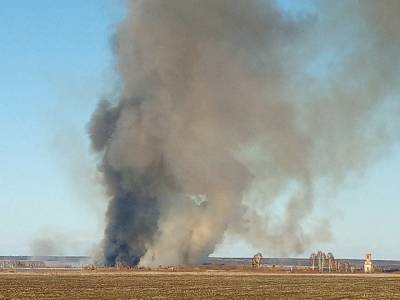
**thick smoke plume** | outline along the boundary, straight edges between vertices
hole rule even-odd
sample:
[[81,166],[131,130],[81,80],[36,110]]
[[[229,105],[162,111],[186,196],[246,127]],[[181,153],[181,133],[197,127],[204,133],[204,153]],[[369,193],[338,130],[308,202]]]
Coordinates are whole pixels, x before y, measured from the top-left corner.
[[[93,148],[101,159],[100,167],[110,199],[106,218],[107,222],[103,244],[103,263],[110,265],[120,262],[132,265],[187,264],[199,262],[211,254],[226,232],[236,234],[267,253],[284,255],[302,253],[313,242],[329,238],[329,225],[324,221],[314,230],[306,230],[305,224],[312,213],[315,200],[315,190],[319,180],[336,187],[351,173],[363,171],[383,154],[396,139],[397,115],[399,108],[399,24],[400,1],[316,1],[313,11],[302,15],[282,11],[275,2],[258,0],[136,0],[127,2],[128,15],[118,29],[115,39],[115,54],[118,71],[121,77],[121,90],[116,99],[101,102],[93,115],[89,128]],[[277,218],[271,210],[273,203],[284,197],[287,202],[283,215]]]

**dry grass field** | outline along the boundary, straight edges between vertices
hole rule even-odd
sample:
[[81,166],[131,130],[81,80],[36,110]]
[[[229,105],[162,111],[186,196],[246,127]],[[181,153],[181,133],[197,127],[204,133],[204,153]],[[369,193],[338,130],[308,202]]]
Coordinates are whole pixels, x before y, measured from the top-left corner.
[[106,273],[92,272],[83,272],[81,273],[68,273],[24,274],[20,273],[0,274],[0,299],[400,299],[400,277],[392,276],[335,276],[266,274],[231,272],[113,272]]

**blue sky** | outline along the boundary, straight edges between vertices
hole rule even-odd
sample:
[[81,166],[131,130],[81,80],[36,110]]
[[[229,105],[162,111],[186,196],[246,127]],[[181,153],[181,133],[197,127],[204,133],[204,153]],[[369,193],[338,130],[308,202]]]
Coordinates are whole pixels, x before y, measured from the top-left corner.
[[1,213],[0,222],[0,254],[28,254],[30,240],[44,232],[74,234],[91,237],[95,234],[99,235],[97,217],[87,205],[81,203],[86,195],[78,191],[79,187],[76,183],[80,174],[73,174],[68,165],[75,159],[87,160],[87,142],[84,128],[100,95],[107,93],[107,85],[112,79],[112,59],[110,49],[110,39],[115,23],[122,17],[123,11],[120,1],[50,1],[39,1],[2,1],[0,5],[0,80],[1,84],[0,95],[0,162],[2,166],[0,177],[0,185],[2,192],[0,196]]
[[[3,0],[0,5],[0,189],[0,255],[30,255],[30,242],[42,234],[66,240],[65,254],[76,255],[87,254],[102,234],[102,219],[105,203],[101,188],[96,182],[96,178],[88,178],[94,167],[93,159],[89,154],[85,126],[99,98],[111,92],[115,78],[110,47],[110,39],[116,24],[124,15],[123,1],[101,0],[65,1],[39,0],[35,1]],[[400,146],[395,146],[385,159],[372,166],[363,176],[349,179],[345,186],[317,209],[330,211],[334,237],[331,243],[315,246],[333,252],[339,257],[361,257],[371,250],[377,258],[400,259],[400,241],[397,237],[400,220],[398,213],[400,209],[398,177],[400,166]],[[231,242],[218,248],[216,255],[233,256],[249,256],[256,250],[238,241],[234,246]],[[300,11],[311,8],[309,1],[295,2],[281,0],[281,6],[288,10]]]

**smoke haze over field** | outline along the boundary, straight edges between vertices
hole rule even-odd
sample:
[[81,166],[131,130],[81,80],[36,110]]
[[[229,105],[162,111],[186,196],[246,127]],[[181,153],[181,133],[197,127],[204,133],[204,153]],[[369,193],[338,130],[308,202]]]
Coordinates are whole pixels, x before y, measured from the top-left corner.
[[[272,1],[248,0],[140,0],[127,2],[128,15],[118,28],[115,38],[116,66],[122,81],[120,94],[113,99],[101,101],[88,127],[93,148],[101,158],[100,167],[110,200],[106,217],[106,227],[102,250],[104,263],[111,266],[120,261],[132,265],[187,264],[200,262],[213,252],[227,231],[236,234],[268,254],[289,255],[303,253],[312,243],[329,239],[329,224],[323,220],[312,230],[306,230],[305,224],[312,214],[316,181],[323,179],[336,188],[350,173],[362,171],[382,156],[397,139],[399,104],[398,92],[400,40],[398,36],[400,1],[323,1],[315,3],[315,12],[303,16],[286,14]],[[288,199],[283,215],[277,218],[271,210],[273,203],[284,197]]]
[[41,239],[36,239],[31,242],[31,251],[33,256],[56,255],[62,255],[64,254],[64,250],[56,240],[54,240],[46,238],[39,238]]

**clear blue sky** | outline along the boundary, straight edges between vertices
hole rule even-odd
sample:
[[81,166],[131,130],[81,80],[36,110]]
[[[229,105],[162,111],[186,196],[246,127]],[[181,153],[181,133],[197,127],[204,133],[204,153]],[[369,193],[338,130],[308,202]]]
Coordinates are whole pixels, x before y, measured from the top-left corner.
[[[85,198],[96,192],[81,191],[79,182],[85,170],[76,170],[69,167],[80,158],[85,163],[88,150],[84,128],[100,96],[107,91],[113,78],[110,45],[110,39],[115,23],[123,16],[122,3],[118,1],[102,0],[79,0],[57,1],[48,0],[30,1],[5,0],[0,3],[0,160],[1,167],[0,180],[0,198],[1,211],[0,218],[0,254],[29,254],[29,242],[44,232],[50,236],[62,234],[83,240],[93,240],[94,235],[99,235],[98,213]],[[78,249],[70,254],[79,254],[84,250]]]
[[[30,241],[43,234],[63,240],[66,246],[65,254],[75,255],[88,254],[92,246],[102,235],[101,217],[104,210],[104,202],[101,189],[94,178],[89,178],[94,165],[89,154],[85,126],[99,98],[110,91],[114,79],[110,41],[114,26],[124,15],[123,2],[115,0],[70,0],[64,1],[42,0],[31,1],[15,0],[3,0],[0,4],[0,187],[0,255],[30,255]],[[317,209],[330,211],[334,238],[331,243],[319,245],[322,249],[332,251],[339,257],[360,257],[371,250],[377,258],[400,259],[400,241],[398,235],[400,224],[400,191],[398,170],[400,170],[400,147],[395,147],[385,159],[370,168],[364,177],[350,179],[340,191],[322,204]],[[255,250],[242,243],[218,247],[217,255],[234,256],[250,256]],[[308,9],[308,1],[279,1],[285,9],[297,10]]]

